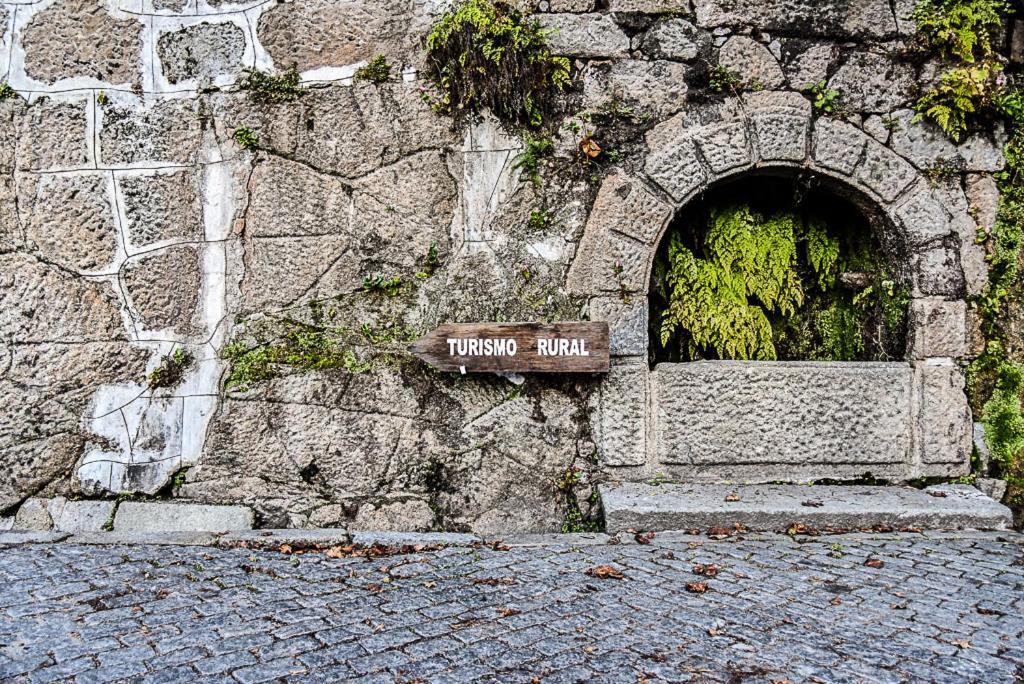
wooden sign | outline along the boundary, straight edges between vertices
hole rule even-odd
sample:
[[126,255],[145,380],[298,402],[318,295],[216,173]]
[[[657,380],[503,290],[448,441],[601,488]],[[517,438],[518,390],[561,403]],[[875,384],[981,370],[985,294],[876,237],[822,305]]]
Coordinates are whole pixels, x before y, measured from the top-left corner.
[[550,324],[532,323],[518,323],[508,324],[490,323],[445,325],[417,340],[410,348],[410,352],[440,370],[460,372],[517,373],[605,373],[609,371],[610,363],[608,324],[603,322],[571,322]]

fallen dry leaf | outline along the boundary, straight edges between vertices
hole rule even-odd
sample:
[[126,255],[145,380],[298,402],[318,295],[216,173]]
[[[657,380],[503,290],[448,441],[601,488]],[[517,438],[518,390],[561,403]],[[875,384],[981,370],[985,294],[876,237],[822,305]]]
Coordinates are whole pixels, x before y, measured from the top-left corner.
[[931,496],[937,498],[947,498],[947,492],[943,491],[936,491],[932,490],[927,492]]
[[973,647],[970,641],[966,639],[958,639],[951,642],[951,643],[956,646],[962,649],[969,649]]
[[981,615],[1000,616],[1006,615],[1004,613],[994,609],[986,608],[979,606],[976,608],[976,612]]
[[437,582],[432,580],[430,581],[426,581],[421,584],[426,588],[436,588],[437,584]]
[[586,570],[585,574],[592,577],[603,579],[611,579],[622,580],[626,578],[619,570],[609,565],[602,565]]
[[834,606],[842,605],[843,602],[841,598],[837,596],[837,597],[832,598],[829,603]]
[[509,586],[518,584],[517,580],[511,577],[487,577],[483,578],[473,578],[472,583],[477,585],[496,586],[502,585]]
[[823,502],[815,500],[806,500],[801,503],[801,506],[808,507],[812,507],[816,508],[825,506]]
[[656,536],[654,532],[649,532],[645,533],[636,533],[634,536],[635,541],[639,544],[644,545],[650,544],[655,537]]
[[742,500],[741,496],[736,493],[731,493],[725,497],[725,502],[738,502]]
[[726,630],[718,628],[707,628],[707,634],[712,637],[724,635]]
[[691,593],[702,594],[708,592],[708,585],[703,582],[695,582],[693,583],[688,583],[686,586],[686,590]]
[[521,614],[521,611],[515,608],[509,607],[505,607],[496,609],[497,613],[503,617],[508,617]]
[[870,567],[876,569],[880,569],[884,567],[885,563],[881,559],[875,558],[868,558],[864,564],[866,567]]
[[693,573],[695,574],[704,576],[709,578],[713,578],[717,576],[719,572],[719,566],[712,564],[695,564],[693,567]]
[[727,538],[733,534],[735,530],[731,528],[717,527],[708,528],[707,536],[712,539],[723,539]]
[[601,154],[602,148],[592,137],[588,136],[582,140],[580,144],[580,149],[583,154],[590,158],[596,158]]

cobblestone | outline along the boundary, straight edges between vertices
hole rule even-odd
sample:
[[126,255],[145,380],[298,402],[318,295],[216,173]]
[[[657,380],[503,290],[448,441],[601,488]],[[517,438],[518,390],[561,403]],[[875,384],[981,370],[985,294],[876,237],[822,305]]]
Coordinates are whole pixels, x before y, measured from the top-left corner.
[[[566,538],[509,548],[481,546],[452,547],[373,559],[182,546],[16,545],[0,552],[0,681],[159,682],[214,679],[240,681],[532,681],[724,681],[1020,682],[1024,677],[1024,537],[1010,532],[936,535],[856,535],[794,539],[772,536],[711,540],[668,534],[647,544],[574,544]],[[585,572],[602,564],[618,568],[625,579],[600,579]],[[717,574],[697,576],[693,565],[717,566]]]

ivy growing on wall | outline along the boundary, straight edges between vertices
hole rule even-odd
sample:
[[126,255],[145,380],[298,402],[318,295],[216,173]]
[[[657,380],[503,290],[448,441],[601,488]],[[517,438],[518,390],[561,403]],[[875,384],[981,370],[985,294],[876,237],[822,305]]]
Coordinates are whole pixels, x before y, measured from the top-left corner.
[[427,95],[437,110],[463,121],[488,110],[511,130],[540,129],[547,123],[555,110],[558,96],[570,83],[570,60],[552,54],[547,43],[548,33],[537,22],[505,2],[490,0],[463,0],[440,18],[427,36],[427,75],[433,86]]
[[1004,35],[1005,20],[1012,8],[1002,0],[920,0],[915,12],[921,38],[944,59],[944,70],[937,85],[925,93],[917,103],[918,117],[932,120],[955,142],[972,129],[986,130],[999,120],[1008,126],[1011,138],[1005,148],[1005,170],[995,174],[1001,196],[995,225],[984,227],[978,239],[986,246],[989,275],[987,291],[975,299],[986,340],[985,350],[968,368],[968,390],[975,413],[984,422],[986,441],[994,458],[995,473],[1010,480],[1012,501],[1024,503],[1024,415],[1021,411],[1021,395],[1024,388],[1020,359],[1011,359],[1008,353],[1009,305],[1022,297],[1020,265],[1024,234],[1024,99],[1017,76],[997,49]]

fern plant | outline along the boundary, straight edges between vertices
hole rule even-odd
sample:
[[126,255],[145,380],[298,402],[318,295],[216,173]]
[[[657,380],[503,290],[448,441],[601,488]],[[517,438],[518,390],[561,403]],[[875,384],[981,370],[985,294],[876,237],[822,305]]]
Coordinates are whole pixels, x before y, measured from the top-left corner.
[[922,35],[945,56],[951,55],[964,62],[973,62],[977,59],[985,59],[993,53],[993,40],[1002,25],[1002,15],[1011,8],[1002,0],[920,0],[915,9],[915,20]]
[[970,118],[980,109],[989,105],[995,76],[1002,68],[1000,64],[988,62],[975,66],[966,66],[949,70],[942,74],[938,85],[925,93],[917,102],[915,106],[918,113],[913,121],[919,121],[926,118],[934,122],[954,141],[958,141],[967,129]]

